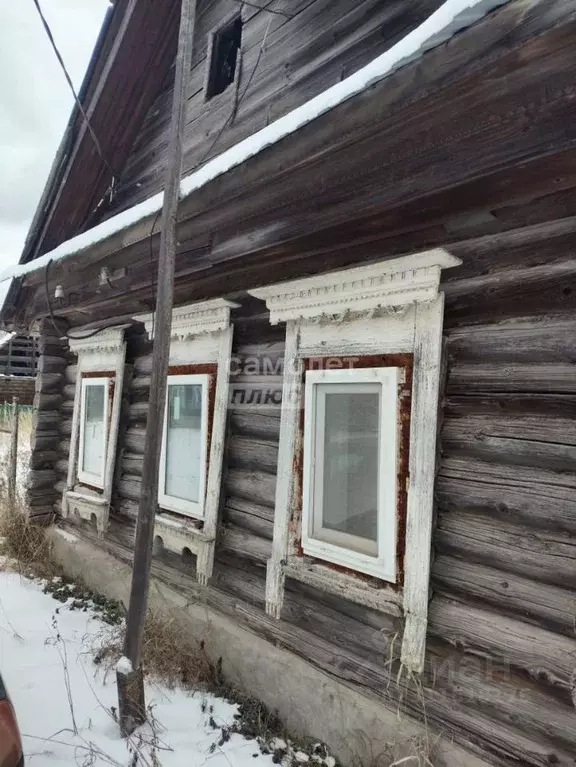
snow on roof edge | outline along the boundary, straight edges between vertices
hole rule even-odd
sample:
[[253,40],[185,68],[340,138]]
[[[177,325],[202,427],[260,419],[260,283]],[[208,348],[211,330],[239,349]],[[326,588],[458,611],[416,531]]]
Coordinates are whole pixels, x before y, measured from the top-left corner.
[[[443,4],[423,22],[392,47],[358,71],[216,157],[181,181],[180,197],[185,198],[212,180],[239,165],[341,103],[356,95],[432,48],[441,44],[497,7],[507,4],[511,0],[446,0]],[[8,290],[3,290],[5,281],[24,276],[57,261],[85,250],[160,210],[163,202],[162,192],[122,212],[87,231],[62,243],[51,251],[38,258],[24,264],[17,264],[0,272],[0,315]]]

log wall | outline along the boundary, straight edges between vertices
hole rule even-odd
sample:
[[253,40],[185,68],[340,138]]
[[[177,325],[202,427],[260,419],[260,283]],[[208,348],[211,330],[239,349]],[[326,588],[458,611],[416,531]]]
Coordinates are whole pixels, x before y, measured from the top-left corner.
[[[442,457],[436,486],[437,516],[426,669],[421,680],[407,679],[398,662],[403,623],[386,615],[289,580],[282,620],[277,621],[265,615],[265,561],[270,555],[280,414],[272,396],[264,408],[265,392],[279,391],[284,328],[272,328],[261,303],[245,300],[236,317],[232,391],[262,391],[261,399],[234,396],[229,415],[221,527],[212,584],[204,590],[194,581],[194,563],[166,552],[154,557],[154,573],[193,599],[203,601],[264,637],[310,661],[325,672],[365,694],[422,719],[496,765],[573,765],[576,737],[571,687],[576,661],[574,629],[576,576],[575,458],[576,444],[576,327],[571,302],[576,283],[568,244],[554,252],[554,269],[544,269],[533,242],[525,244],[532,256],[528,264],[524,251],[460,252],[465,264],[445,274],[447,373],[441,442]],[[151,345],[140,335],[129,339],[128,363],[134,365],[125,408],[110,529],[102,543],[86,525],[81,533],[129,562],[140,490],[151,359]],[[65,476],[76,368],[71,363],[52,384],[50,406],[58,423],[59,455],[53,471],[61,482]]]

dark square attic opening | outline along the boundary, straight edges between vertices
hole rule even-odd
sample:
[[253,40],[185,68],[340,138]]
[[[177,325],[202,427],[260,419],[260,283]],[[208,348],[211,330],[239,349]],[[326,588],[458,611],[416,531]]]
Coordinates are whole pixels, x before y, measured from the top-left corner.
[[208,100],[221,93],[234,82],[238,60],[238,53],[241,47],[242,27],[241,17],[237,16],[213,34],[212,39],[206,94],[206,99]]

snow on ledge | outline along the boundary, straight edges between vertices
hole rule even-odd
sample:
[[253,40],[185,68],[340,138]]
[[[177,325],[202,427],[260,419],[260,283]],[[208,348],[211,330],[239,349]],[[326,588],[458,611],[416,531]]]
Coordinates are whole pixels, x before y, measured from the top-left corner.
[[[430,49],[449,39],[460,30],[469,26],[495,8],[505,4],[511,0],[447,0],[422,23],[384,53],[355,73],[216,157],[194,172],[181,180],[180,197],[185,198],[212,180],[244,162],[346,100],[361,92]],[[44,267],[49,263],[80,252],[149,216],[160,211],[163,201],[163,191],[62,244],[38,259],[6,269],[0,275],[0,282],[23,276]],[[0,299],[4,296],[0,287]]]

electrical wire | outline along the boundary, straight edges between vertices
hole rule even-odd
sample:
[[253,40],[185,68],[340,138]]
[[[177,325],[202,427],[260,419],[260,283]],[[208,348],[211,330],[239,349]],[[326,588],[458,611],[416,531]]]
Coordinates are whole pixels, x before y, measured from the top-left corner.
[[281,16],[289,20],[290,20],[296,17],[292,13],[292,15],[280,10],[268,8],[246,0],[234,0],[238,2],[255,9],[277,15]]
[[102,148],[79,98],[65,64],[52,33],[51,29],[38,0],[32,0],[35,6],[45,31],[48,37],[65,77],[74,98],[76,105],[80,112],[94,143],[96,149],[102,161],[112,176],[113,180],[118,176],[104,154]]
[[[272,23],[273,17],[271,16],[262,39],[256,61],[241,95],[235,101],[233,108],[212,142],[196,165],[195,169],[202,165],[213,150],[225,129],[233,119],[252,82],[255,75],[263,54],[266,42]],[[154,270],[153,247],[152,242],[155,228],[159,217],[162,211],[158,211],[153,221],[149,237],[150,258],[151,270],[151,287],[152,297],[154,297],[154,289],[155,285],[154,276]],[[152,298],[152,338],[154,331],[155,305],[154,298]],[[245,0],[238,0],[241,4],[240,12],[244,4],[249,5]],[[271,9],[262,9],[271,11]],[[276,3],[278,6],[279,0]]]

